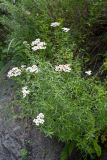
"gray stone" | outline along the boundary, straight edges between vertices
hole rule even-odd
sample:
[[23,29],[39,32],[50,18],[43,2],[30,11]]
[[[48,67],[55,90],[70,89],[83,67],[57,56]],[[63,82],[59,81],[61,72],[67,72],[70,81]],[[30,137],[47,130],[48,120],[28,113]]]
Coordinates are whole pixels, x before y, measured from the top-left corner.
[[31,149],[31,156],[29,156],[29,160],[59,160],[60,158],[60,154],[62,147],[61,148],[62,144],[61,143],[57,143],[59,142],[55,139],[51,139],[47,138],[37,130],[34,128],[31,133],[29,139],[31,143],[29,144]]

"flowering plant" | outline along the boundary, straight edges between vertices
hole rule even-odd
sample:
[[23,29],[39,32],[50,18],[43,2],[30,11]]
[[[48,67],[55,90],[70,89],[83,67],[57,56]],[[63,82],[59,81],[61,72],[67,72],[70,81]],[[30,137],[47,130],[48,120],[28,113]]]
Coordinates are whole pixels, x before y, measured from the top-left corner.
[[[30,43],[26,42],[23,42],[27,56],[29,57],[30,63],[26,65],[22,65],[19,67],[15,67],[9,71],[7,75],[9,78],[13,77],[18,80],[19,84],[18,101],[21,107],[21,116],[32,118],[32,123],[48,136],[57,136],[61,140],[65,142],[70,142],[74,147],[78,147],[82,151],[91,154],[95,152],[100,153],[96,147],[96,145],[98,149],[97,139],[95,138],[99,136],[100,131],[107,127],[106,123],[107,119],[105,115],[107,114],[106,105],[106,99],[107,93],[104,87],[97,83],[92,76],[92,71],[90,70],[85,71],[86,78],[82,78],[80,58],[73,59],[73,44],[69,43],[69,37],[67,28],[62,28],[61,24],[56,22],[51,24],[52,30],[51,37],[46,42],[38,38],[34,38],[36,39]],[[65,29],[65,33],[63,32]]]
[[[33,71],[26,69],[30,67],[25,67],[21,69],[21,75],[17,75],[20,80],[20,85],[22,89],[20,87],[18,99],[19,98],[18,102],[21,106],[22,115],[25,117],[31,117],[34,125],[35,126],[39,127],[41,131],[45,133],[48,136],[57,136],[61,140],[65,142],[71,142],[74,147],[78,147],[81,150],[87,152],[91,154],[96,151],[94,147],[95,147],[95,143],[96,139],[100,132],[103,128],[107,127],[106,123],[107,119],[105,116],[107,113],[106,106],[106,99],[107,93],[103,86],[97,84],[93,79],[89,78],[90,79],[81,78],[81,69],[80,64],[78,60],[74,61],[72,59],[71,64],[66,64],[57,66],[53,65],[48,62],[39,61],[38,66],[36,66],[36,70],[38,67],[38,73],[37,70]],[[90,76],[92,75],[87,75]]]
[[[88,53],[93,50],[96,54],[100,50],[101,54],[106,52],[102,52],[103,47],[100,43],[95,47],[96,45],[93,40],[98,38],[99,43],[99,37],[96,32],[97,31],[104,36],[104,38],[100,38],[102,43],[106,41],[106,37],[102,33],[102,29],[101,25],[105,24],[104,19],[101,24],[98,23],[102,15],[97,13],[98,8],[102,6],[101,13],[104,8],[105,2],[92,2],[72,1],[60,0],[56,1],[50,0],[39,1],[35,0],[34,1],[28,0],[18,1],[13,4],[8,0],[1,0],[3,1],[0,5],[0,10],[7,14],[0,18],[0,21],[11,34],[6,42],[10,41],[8,48],[3,51],[1,58],[6,58],[8,60],[13,59],[15,65],[20,67],[13,67],[8,73],[7,77],[16,79],[19,85],[18,88],[18,96],[17,100],[21,107],[21,115],[25,117],[29,117],[32,119],[32,123],[48,136],[56,136],[63,141],[66,142],[74,147],[78,147],[81,151],[92,154],[96,152],[99,157],[101,153],[101,149],[98,143],[101,132],[107,128],[107,108],[106,99],[107,95],[106,86],[101,85],[99,81],[96,81],[93,75],[95,73],[90,70],[91,66],[84,71],[84,78],[82,77],[81,66],[85,66],[77,59],[73,58],[73,53],[79,54],[80,52],[86,64],[91,58]],[[98,60],[94,54],[96,60]],[[92,49],[94,45],[94,50]],[[97,63],[95,62],[95,67]]]

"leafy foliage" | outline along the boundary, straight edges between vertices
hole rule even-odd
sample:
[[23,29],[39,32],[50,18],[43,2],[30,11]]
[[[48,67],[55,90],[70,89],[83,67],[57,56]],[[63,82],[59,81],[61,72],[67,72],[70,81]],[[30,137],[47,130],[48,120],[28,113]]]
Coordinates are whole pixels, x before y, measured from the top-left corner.
[[[89,154],[92,154],[96,152],[99,157],[101,153],[100,148],[98,144],[98,138],[96,141],[96,137],[100,134],[100,131],[107,127],[106,124],[106,113],[107,115],[106,106],[106,96],[107,92],[102,85],[93,78],[86,78],[88,77],[82,78],[81,75],[81,62],[78,58],[74,59],[72,54],[72,49],[70,49],[69,44],[64,47],[64,45],[57,47],[59,55],[56,54],[56,59],[51,60],[54,63],[48,63],[44,53],[44,59],[42,56],[43,51],[39,51],[41,52],[36,55],[36,59],[30,55],[32,55],[32,52],[29,47],[28,50],[32,63],[36,63],[40,70],[38,74],[34,74],[23,72],[22,77],[18,78],[20,86],[20,89],[18,97],[20,97],[20,101],[18,101],[22,107],[21,112],[22,110],[22,116],[27,117],[35,118],[35,116],[42,112],[45,116],[45,121],[44,125],[40,127],[42,132],[43,132],[48,136],[57,136],[61,140],[65,142],[71,142],[73,145],[73,147],[77,147],[81,150]],[[71,64],[71,73],[59,73],[54,70],[55,64],[64,63],[66,62]],[[25,85],[29,87],[31,94],[25,99],[23,99],[21,93],[20,94],[21,88]],[[70,56],[66,61],[66,57],[59,53],[65,48],[65,47]],[[59,58],[60,55],[64,59]],[[57,35],[56,38],[57,41]],[[68,39],[69,41],[69,36]]]
[[68,144],[67,142],[61,154],[61,156],[60,160],[67,160],[68,158],[71,154],[73,147],[72,148],[72,143],[69,142]]
[[49,38],[50,36],[49,32],[50,28],[50,27],[46,25],[48,24],[52,21],[57,21],[55,20],[63,21],[65,25],[71,28],[71,41],[75,43],[76,44],[74,53],[77,54],[77,52],[82,56],[86,65],[91,63],[91,64],[94,68],[95,69],[101,66],[103,62],[103,61],[106,57],[106,41],[107,37],[106,28],[107,24],[106,17],[106,9],[107,4],[106,0],[96,0],[98,1],[90,0],[91,1],[83,0],[69,0],[65,1],[59,0],[55,1],[49,0],[44,0],[40,1],[36,0],[35,1],[25,0],[20,0],[16,2],[16,4],[10,2],[6,0],[6,1],[2,0],[1,7],[7,14],[5,16],[1,17],[1,21],[2,25],[7,26],[11,32],[9,40],[10,42],[13,38],[17,41],[21,40],[21,42],[25,40],[29,42],[37,37],[43,38],[45,40]]

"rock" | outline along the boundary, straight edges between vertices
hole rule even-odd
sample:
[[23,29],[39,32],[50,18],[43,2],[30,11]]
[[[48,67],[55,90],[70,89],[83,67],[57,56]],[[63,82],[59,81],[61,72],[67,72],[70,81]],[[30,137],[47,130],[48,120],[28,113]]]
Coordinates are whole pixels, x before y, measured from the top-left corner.
[[58,143],[59,142],[55,139],[51,139],[47,138],[37,130],[34,127],[34,130],[33,128],[30,136],[29,139],[31,142],[30,146],[31,150],[31,157],[30,155],[29,160],[35,160],[33,159],[38,160],[59,160],[60,158],[60,153],[63,146],[60,142]]

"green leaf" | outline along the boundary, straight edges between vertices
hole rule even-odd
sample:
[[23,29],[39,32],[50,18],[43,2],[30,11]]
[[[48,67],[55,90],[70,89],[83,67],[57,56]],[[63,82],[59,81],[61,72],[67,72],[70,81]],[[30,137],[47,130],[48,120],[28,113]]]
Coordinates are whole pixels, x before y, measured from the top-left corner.
[[99,146],[96,140],[93,142],[94,148],[98,157],[102,156],[101,155],[101,149],[100,144]]
[[69,143],[67,143],[63,149],[60,157],[60,160],[68,160],[68,158],[70,155],[73,149],[71,142]]

